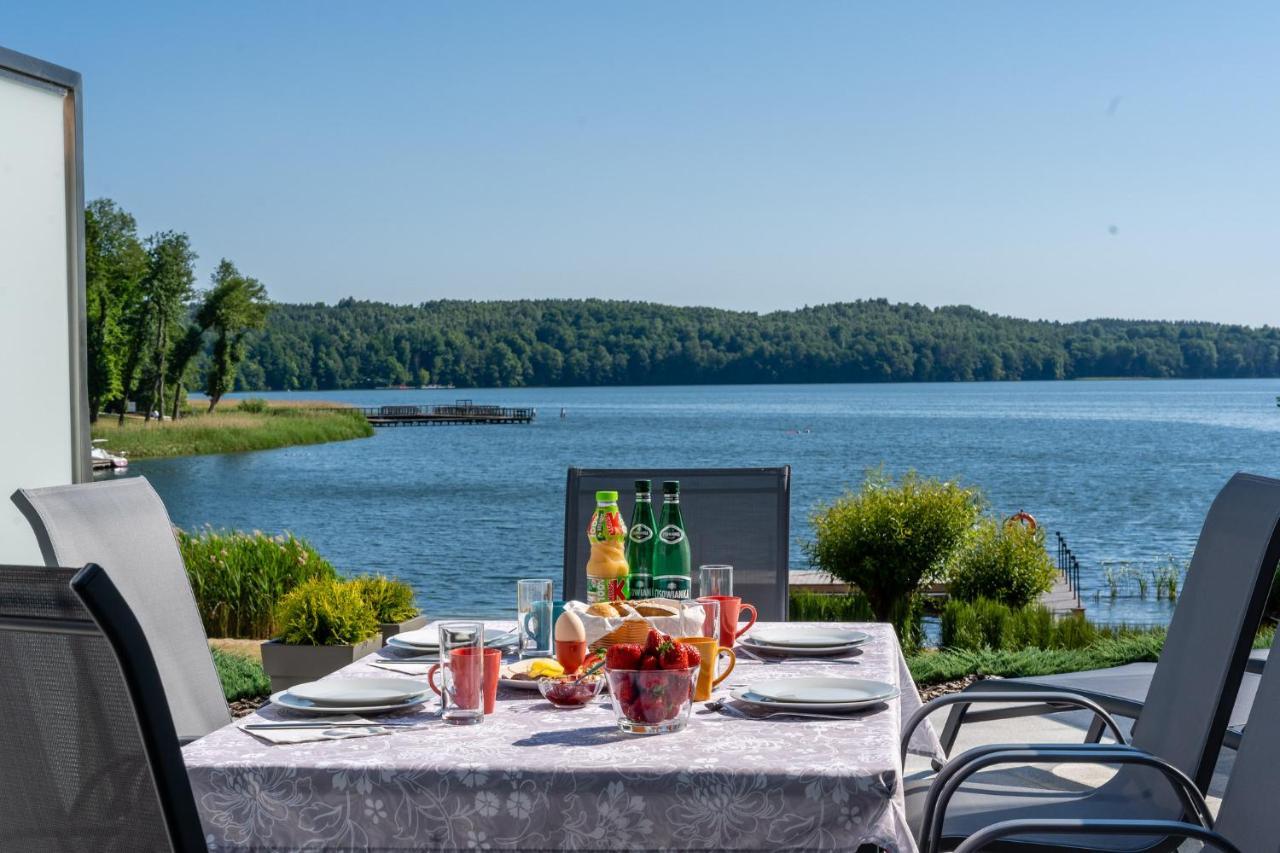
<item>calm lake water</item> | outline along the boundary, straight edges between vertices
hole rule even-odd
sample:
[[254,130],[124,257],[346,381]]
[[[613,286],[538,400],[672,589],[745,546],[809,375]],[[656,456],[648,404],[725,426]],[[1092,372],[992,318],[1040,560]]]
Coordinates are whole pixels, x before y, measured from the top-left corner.
[[814,505],[860,483],[864,470],[883,464],[893,473],[910,469],[982,487],[999,514],[1028,510],[1050,531],[1061,531],[1082,560],[1086,607],[1095,619],[1166,622],[1170,607],[1129,580],[1113,600],[1103,565],[1127,562],[1149,568],[1168,555],[1189,557],[1205,511],[1219,487],[1238,469],[1280,477],[1280,382],[1259,380],[1022,383],[378,391],[253,395],[342,401],[363,405],[449,402],[462,396],[484,403],[538,407],[539,419],[529,426],[462,426],[386,429],[365,440],[263,452],[136,462],[132,472],[149,477],[179,525],[295,531],[346,572],[379,571],[411,581],[429,614],[505,615],[513,606],[515,578],[535,576],[560,578],[564,481],[567,467],[748,466],[792,465],[792,568],[806,567],[800,541],[808,535],[807,515]]

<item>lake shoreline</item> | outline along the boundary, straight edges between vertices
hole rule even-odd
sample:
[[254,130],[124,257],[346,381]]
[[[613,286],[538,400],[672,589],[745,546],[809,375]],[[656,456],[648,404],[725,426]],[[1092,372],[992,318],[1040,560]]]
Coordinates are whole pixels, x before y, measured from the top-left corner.
[[176,421],[145,421],[135,416],[126,417],[123,425],[118,425],[117,416],[104,414],[91,428],[92,439],[106,439],[105,448],[112,453],[127,455],[130,460],[155,459],[266,450],[351,440],[373,436],[373,428],[359,411],[330,404],[329,408],[307,408],[292,406],[269,406],[260,411],[233,409],[212,414],[191,414]]

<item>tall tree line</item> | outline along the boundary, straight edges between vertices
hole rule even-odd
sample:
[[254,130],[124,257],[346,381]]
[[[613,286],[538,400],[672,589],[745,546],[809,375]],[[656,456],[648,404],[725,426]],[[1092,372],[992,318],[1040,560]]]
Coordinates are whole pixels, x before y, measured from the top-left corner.
[[115,411],[122,422],[131,401],[147,419],[162,412],[178,418],[190,378],[195,374],[209,398],[209,411],[213,411],[223,394],[234,385],[245,351],[245,335],[264,326],[270,305],[263,284],[240,273],[231,262],[223,258],[212,275],[209,288],[200,292],[196,286],[194,264],[198,257],[187,234],[165,230],[140,239],[134,217],[109,199],[96,199],[86,207],[86,300],[88,355],[88,389],[91,419],[96,421],[102,411]]
[[1010,318],[959,306],[936,308],[873,299],[763,314],[604,300],[438,301],[409,306],[346,299],[336,304],[277,304],[262,331],[247,335],[247,355],[237,382],[244,389],[335,389],[435,382],[470,387],[657,384],[1021,380],[1047,380],[1098,377],[1202,378],[1280,376],[1280,329],[1206,323],[1104,319],[1065,323]]

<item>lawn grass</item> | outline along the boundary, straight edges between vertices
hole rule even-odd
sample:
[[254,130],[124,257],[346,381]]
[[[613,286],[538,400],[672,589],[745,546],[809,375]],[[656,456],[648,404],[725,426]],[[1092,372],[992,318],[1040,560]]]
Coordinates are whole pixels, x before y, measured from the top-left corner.
[[121,426],[114,416],[104,413],[92,427],[92,438],[107,440],[106,448],[113,453],[126,453],[132,459],[138,459],[250,451],[345,440],[371,436],[374,430],[359,411],[341,408],[315,409],[273,404],[261,412],[247,412],[231,407],[213,414],[193,413],[176,421],[146,422],[136,417],[127,417]]
[[270,695],[270,682],[260,663],[248,657],[215,648],[211,650],[226,701],[233,702],[242,699],[261,697]]

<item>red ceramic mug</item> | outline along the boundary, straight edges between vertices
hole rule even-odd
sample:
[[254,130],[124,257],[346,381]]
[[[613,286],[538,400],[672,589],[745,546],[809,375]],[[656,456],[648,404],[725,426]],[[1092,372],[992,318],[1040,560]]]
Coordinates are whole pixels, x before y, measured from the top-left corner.
[[[501,653],[499,649],[488,648],[478,651],[472,648],[461,648],[450,651],[450,668],[454,687],[451,701],[459,708],[475,708],[479,703],[479,698],[483,695],[483,713],[490,714],[494,712],[501,660]],[[436,683],[435,677],[441,666],[438,662],[428,670],[427,680],[436,695],[442,695],[441,689]],[[483,666],[478,666],[475,659],[483,651]]]
[[[719,645],[726,648],[732,648],[737,638],[751,628],[757,621],[757,609],[751,604],[743,602],[740,596],[712,595],[703,597],[718,602],[720,610],[720,628]],[[743,610],[749,611],[749,621],[744,627],[738,628],[740,615]]]

